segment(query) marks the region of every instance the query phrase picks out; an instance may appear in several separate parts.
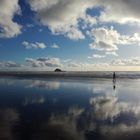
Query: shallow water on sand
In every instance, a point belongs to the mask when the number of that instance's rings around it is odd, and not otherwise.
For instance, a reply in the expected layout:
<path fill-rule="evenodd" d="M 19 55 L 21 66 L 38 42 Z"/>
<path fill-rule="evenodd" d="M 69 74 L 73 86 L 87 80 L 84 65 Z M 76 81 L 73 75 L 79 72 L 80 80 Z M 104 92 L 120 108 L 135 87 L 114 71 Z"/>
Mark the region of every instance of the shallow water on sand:
<path fill-rule="evenodd" d="M 56 78 L 39 79 L 35 78 L 29 79 L 5 78 L 0 78 L 0 139 L 11 140 L 94 140 L 104 140 L 109 139 L 113 140 L 124 139 L 128 140 L 133 139 L 140 139 L 140 79 L 120 79 L 113 84 L 111 79 L 98 79 L 66 78 L 62 78 L 54 79 Z"/>

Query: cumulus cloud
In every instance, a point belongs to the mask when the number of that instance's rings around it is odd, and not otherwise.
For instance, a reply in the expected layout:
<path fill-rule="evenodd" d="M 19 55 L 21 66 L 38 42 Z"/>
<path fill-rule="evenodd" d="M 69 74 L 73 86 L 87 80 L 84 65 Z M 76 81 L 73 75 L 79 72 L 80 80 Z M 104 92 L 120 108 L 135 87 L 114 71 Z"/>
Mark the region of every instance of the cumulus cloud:
<path fill-rule="evenodd" d="M 85 37 L 81 31 L 74 27 L 71 28 L 71 29 L 66 35 L 68 38 L 74 40 L 85 39 Z"/>
<path fill-rule="evenodd" d="M 77 40 L 80 39 L 84 39 L 84 35 L 83 34 L 79 29 L 78 25 L 79 19 L 81 19 L 85 18 L 85 15 L 87 8 L 91 7 L 90 3 L 88 1 L 78 0 L 70 0 L 72 1 L 66 0 L 39 0 L 41 1 L 35 0 L 29 0 L 29 4 L 30 4 L 32 10 L 36 12 L 37 16 L 37 17 L 42 24 L 49 27 L 53 34 L 62 34 L 70 38 L 71 39 Z M 86 17 L 87 22 L 94 23 L 94 20 L 90 17 Z M 78 5 L 78 9 L 77 7 Z"/>
<path fill-rule="evenodd" d="M 2 61 L 4 62 L 0 62 L 0 67 L 3 68 L 10 68 L 21 67 L 23 65 L 19 64 L 15 63 L 17 62 L 9 61 Z"/>
<path fill-rule="evenodd" d="M 114 51 L 112 52 L 106 52 L 106 55 L 111 55 L 118 56 L 118 54 Z"/>
<path fill-rule="evenodd" d="M 39 57 L 41 58 L 34 59 L 30 58 L 26 58 L 26 61 L 29 66 L 36 67 L 61 67 L 62 65 L 59 58 L 55 58 L 51 57 L 52 58 L 44 57 Z"/>
<path fill-rule="evenodd" d="M 0 3 L 0 37 L 3 38 L 9 38 L 14 37 L 20 34 L 21 33 L 21 29 L 23 27 L 14 21 L 13 20 L 13 19 L 16 14 L 20 14 L 21 12 L 20 5 L 19 7 L 18 0 L 1 0 Z"/>
<path fill-rule="evenodd" d="M 82 71 L 97 70 L 99 70 L 99 67 L 101 71 L 103 68 L 106 68 L 110 65 L 107 63 L 94 63 L 82 62 L 84 63 L 74 61 L 70 61 L 63 65 L 65 68 L 65 69 L 69 70 L 73 70 L 78 71 L 76 70 L 80 71 L 78 70 Z M 90 57 L 88 58 L 94 58 L 92 57 L 94 56 Z"/>
<path fill-rule="evenodd" d="M 91 30 L 90 35 L 94 40 L 95 38 L 95 42 L 90 44 L 90 48 L 93 49 L 101 50 L 110 51 L 116 51 L 118 49 L 115 43 L 116 43 L 119 37 L 119 33 L 115 30 L 111 29 L 113 28 L 109 29 L 105 28 L 106 27 L 102 27 L 100 28 L 96 28 Z"/>
<path fill-rule="evenodd" d="M 54 44 L 50 47 L 56 49 L 61 48 L 56 44 Z"/>
<path fill-rule="evenodd" d="M 134 58 L 122 59 L 116 59 L 111 61 L 111 65 L 119 65 L 126 66 L 124 65 L 129 66 L 140 66 L 140 58 L 138 57 L 132 57 Z"/>
<path fill-rule="evenodd" d="M 91 27 L 96 24 L 97 24 L 97 22 L 96 18 L 91 16 L 92 15 L 85 14 L 85 16 L 83 16 L 84 25 L 86 25 L 84 27 L 86 28 L 89 24 L 89 27 Z"/>
<path fill-rule="evenodd" d="M 94 54 L 93 53 L 93 58 L 104 58 L 105 56 L 104 55 Z"/>
<path fill-rule="evenodd" d="M 73 60 L 71 59 L 67 59 L 63 60 L 64 63 L 71 62 Z"/>
<path fill-rule="evenodd" d="M 140 43 L 140 35 L 137 33 L 135 33 L 135 34 L 131 36 L 127 35 L 122 35 L 116 30 L 112 27 L 111 28 L 101 27 L 99 28 L 95 28 L 90 31 L 92 32 L 88 32 L 88 36 L 89 34 L 92 39 L 93 39 L 93 43 L 92 43 L 89 45 L 91 49 L 95 49 L 101 51 L 106 51 L 108 55 L 109 54 L 112 54 L 117 56 L 118 55 L 114 52 L 119 49 L 117 45 L 139 45 Z"/>
<path fill-rule="evenodd" d="M 97 23 L 97 21 L 100 22 L 107 22 L 128 23 L 140 23 L 140 19 L 139 8 L 140 3 L 139 0 L 130 1 L 116 0 L 118 1 L 112 0 L 89 0 L 85 1 L 81 0 L 43 0 L 37 1 L 39 0 L 29 0 L 28 2 L 32 10 L 35 11 L 37 19 L 44 25 L 49 27 L 53 34 L 61 34 L 71 39 L 77 40 L 86 38 L 80 29 L 81 28 L 82 28 L 80 24 L 79 24 L 81 20 L 83 20 L 85 24 L 85 26 L 91 26 Z M 0 3 L 0 37 L 5 37 L 10 38 L 18 35 L 22 32 L 21 31 L 22 26 L 13 20 L 15 15 L 21 13 L 21 10 L 17 0 L 10 0 L 12 1 L 5 0 L 1 0 Z M 96 8 L 96 7 L 100 7 L 100 13 L 99 15 L 95 17 L 88 14 L 87 13 L 87 9 Z M 111 44 L 104 44 L 105 46 Z M 103 45 L 102 42 L 98 42 Z"/>
<path fill-rule="evenodd" d="M 98 1 L 96 0 L 97 4 L 97 5 L 102 6 L 103 6 L 103 11 L 101 13 L 100 17 L 100 21 L 105 22 L 114 22 L 123 24 L 126 23 L 133 22 L 133 23 L 135 22 L 140 23 L 140 13 L 139 15 L 140 9 L 139 10 L 140 1 L 138 0 L 133 0 L 135 1 L 127 0 L 129 1 L 121 0 L 98 0 Z"/>
<path fill-rule="evenodd" d="M 87 26 L 91 27 L 90 26 L 94 25 L 98 22 L 105 22 L 126 23 L 131 23 L 129 22 L 136 23 L 134 22 L 140 23 L 140 12 L 139 7 L 140 3 L 139 0 L 130 1 L 130 0 L 126 1 L 122 0 L 88 0 L 84 1 L 82 0 L 70 0 L 72 1 L 66 0 L 39 0 L 41 1 L 35 0 L 29 0 L 28 2 L 32 10 L 36 12 L 36 16 L 40 22 L 44 25 L 49 27 L 53 34 L 61 34 L 71 39 L 77 40 L 79 39 L 83 39 L 85 38 L 83 34 L 80 29 L 81 28 L 86 28 Z M 95 17 L 88 14 L 87 13 L 88 8 L 89 9 L 96 8 L 100 6 L 100 14 Z M 104 44 L 106 47 L 106 45 L 110 45 L 115 49 L 116 47 L 112 44 Z M 80 21 L 84 21 L 84 26 L 82 25 L 81 27 L 80 22 Z M 101 44 L 104 42 L 100 42 Z"/>
<path fill-rule="evenodd" d="M 70 62 L 66 65 L 69 67 L 81 67 L 82 65 L 78 63 L 74 62 Z"/>
<path fill-rule="evenodd" d="M 41 62 L 36 60 L 37 59 L 28 58 L 24 59 L 26 60 L 27 65 L 34 67 L 45 67 L 45 64 Z"/>
<path fill-rule="evenodd" d="M 64 0 L 39 0 L 41 1 L 33 0 L 29 0 L 29 3 L 32 9 L 33 10 L 38 13 L 37 14 L 39 19 L 42 24 L 50 26 L 50 28 L 58 30 L 56 29 L 59 27 L 63 27 L 61 26 L 65 25 L 69 28 L 72 25 L 76 25 L 78 21 L 76 21 L 80 18 L 84 17 L 84 18 L 86 22 L 86 20 L 84 16 L 88 8 L 92 8 L 101 7 L 101 11 L 99 16 L 99 20 L 103 22 L 115 22 L 119 23 L 136 22 L 140 22 L 139 7 L 140 3 L 139 0 L 130 1 L 118 0 L 117 1 L 113 0 L 89 0 L 85 1 L 79 0 L 70 0 L 72 1 Z M 88 18 L 91 23 L 96 23 L 96 20 L 90 20 L 89 16 Z M 77 7 L 78 5 L 78 9 Z"/>
<path fill-rule="evenodd" d="M 20 67 L 21 65 L 16 63 L 12 61 L 9 61 L 5 63 L 5 66 L 8 67 Z"/>
<path fill-rule="evenodd" d="M 37 49 L 45 49 L 47 46 L 43 43 L 38 42 L 32 43 L 30 43 L 26 41 L 22 42 L 22 44 L 25 48 L 30 49 L 32 48 Z"/>
<path fill-rule="evenodd" d="M 117 46 L 113 44 L 109 44 L 105 42 L 101 41 L 100 41 L 96 43 L 94 43 L 89 45 L 91 49 L 96 49 L 102 51 L 113 51 L 118 50 Z"/>

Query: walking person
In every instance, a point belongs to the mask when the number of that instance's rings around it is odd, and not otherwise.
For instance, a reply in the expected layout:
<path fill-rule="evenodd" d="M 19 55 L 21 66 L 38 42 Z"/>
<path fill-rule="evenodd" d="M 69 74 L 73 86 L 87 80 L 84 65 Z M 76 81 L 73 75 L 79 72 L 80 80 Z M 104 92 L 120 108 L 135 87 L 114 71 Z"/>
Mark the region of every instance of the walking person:
<path fill-rule="evenodd" d="M 116 82 L 116 75 L 114 71 L 113 76 L 113 81 Z"/>

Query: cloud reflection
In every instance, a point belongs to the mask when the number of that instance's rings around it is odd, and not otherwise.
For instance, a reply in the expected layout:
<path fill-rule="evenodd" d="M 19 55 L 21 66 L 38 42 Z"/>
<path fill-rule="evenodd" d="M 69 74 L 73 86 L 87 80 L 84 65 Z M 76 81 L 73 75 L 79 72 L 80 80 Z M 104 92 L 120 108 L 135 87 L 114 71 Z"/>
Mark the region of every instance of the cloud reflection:
<path fill-rule="evenodd" d="M 0 85 L 14 85 L 16 83 L 16 79 L 12 79 L 0 78 Z"/>
<path fill-rule="evenodd" d="M 13 131 L 14 127 L 16 127 L 17 123 L 19 120 L 19 116 L 17 112 L 15 112 L 17 111 L 11 108 L 0 108 L 0 139 L 3 140 L 13 140 L 15 139 L 15 135 Z"/>
<path fill-rule="evenodd" d="M 17 122 L 17 120 L 21 120 L 24 122 L 19 122 L 20 124 L 16 126 L 21 133 L 26 135 L 27 139 L 36 140 L 59 140 L 57 139 L 65 140 L 89 140 L 93 139 L 96 140 L 113 139 L 113 140 L 124 139 L 125 140 L 140 138 L 140 102 L 133 100 L 129 100 L 127 95 L 127 97 L 121 95 L 125 93 L 118 90 L 119 89 L 124 90 L 128 85 L 124 87 L 117 86 L 117 91 L 119 94 L 115 95 L 112 86 L 112 81 L 104 84 L 96 84 L 90 83 L 88 88 L 89 94 L 86 93 L 85 90 L 76 90 L 77 92 L 67 92 L 67 90 L 64 90 L 65 94 L 60 95 L 56 94 L 44 94 L 44 92 L 40 92 L 34 87 L 46 89 L 55 89 L 52 92 L 57 93 L 56 89 L 60 86 L 59 82 L 55 81 L 29 80 L 21 80 L 25 88 L 28 84 L 28 88 L 33 88 L 22 90 L 24 94 L 20 94 L 20 98 L 19 102 L 15 102 L 14 105 L 17 104 L 16 107 L 20 113 L 19 117 L 15 109 L 11 109 L 7 108 L 3 109 L 0 108 L 0 139 L 5 138 L 10 139 L 14 138 L 13 128 Z M 69 89 L 73 87 L 78 89 L 86 83 L 79 84 L 78 82 L 78 86 L 73 82 Z M 13 100 L 10 102 L 8 99 L 13 97 L 12 93 L 7 99 L 7 106 L 13 104 Z M 62 90 L 64 87 L 69 86 L 69 83 L 65 82 L 61 87 Z M 78 92 L 87 94 L 81 94 L 77 94 Z M 45 89 L 45 93 L 50 93 L 50 91 L 47 92 Z M 134 87 L 130 89 L 132 90 L 135 89 Z M 129 92 L 129 87 L 127 89 Z M 125 95 L 129 94 L 127 92 Z M 26 91 L 28 93 L 24 93 Z M 19 95 L 19 91 L 17 94 Z M 130 96 L 134 96 L 134 94 Z"/>
<path fill-rule="evenodd" d="M 26 97 L 23 103 L 24 107 L 25 106 L 33 104 L 43 104 L 45 102 L 45 98 L 42 96 L 38 96 L 32 95 L 34 96 L 30 96 Z"/>
<path fill-rule="evenodd" d="M 77 119 L 76 121 L 77 118 L 84 110 L 80 108 L 76 107 L 73 107 L 69 109 L 68 114 L 63 113 L 59 114 L 52 114 L 49 119 L 49 121 L 43 122 L 40 126 L 40 127 L 36 129 L 36 131 L 33 135 L 32 139 L 39 140 L 47 140 L 45 139 L 52 140 L 59 140 L 57 139 L 64 140 L 84 140 L 84 136 L 82 132 L 78 131 L 76 123 Z"/>
<path fill-rule="evenodd" d="M 29 85 L 26 87 L 31 88 L 36 87 L 46 89 L 52 90 L 56 90 L 59 89 L 60 85 L 60 82 L 54 81 L 49 81 L 35 80 L 31 80 L 33 81 L 29 81 Z"/>
<path fill-rule="evenodd" d="M 124 113 L 132 113 L 136 116 L 140 116 L 140 103 L 131 103 L 127 102 L 119 101 L 117 97 L 105 96 L 106 97 L 100 96 L 99 97 L 93 98 L 90 99 L 90 103 L 93 108 L 95 114 L 98 119 L 104 120 L 109 118 L 114 119 L 112 118 L 117 117 Z"/>
<path fill-rule="evenodd" d="M 136 137 L 140 138 L 140 134 L 139 136 L 140 130 L 140 103 L 133 103 L 121 101 L 116 97 L 112 96 L 97 96 L 99 97 L 94 97 L 90 99 L 89 104 L 90 102 L 90 107 L 86 110 L 79 116 L 77 121 L 81 123 L 78 123 L 81 130 L 85 131 L 85 134 L 87 138 L 88 139 L 92 138 L 97 139 L 101 138 L 99 139 L 130 139 L 135 139 Z"/>

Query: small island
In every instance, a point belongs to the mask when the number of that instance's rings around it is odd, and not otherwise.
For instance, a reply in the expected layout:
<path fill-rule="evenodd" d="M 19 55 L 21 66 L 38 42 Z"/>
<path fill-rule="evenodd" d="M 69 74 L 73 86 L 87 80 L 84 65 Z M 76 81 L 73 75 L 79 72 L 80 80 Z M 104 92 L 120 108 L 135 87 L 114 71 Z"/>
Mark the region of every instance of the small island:
<path fill-rule="evenodd" d="M 62 72 L 62 70 L 58 68 L 53 71 L 55 72 Z"/>

